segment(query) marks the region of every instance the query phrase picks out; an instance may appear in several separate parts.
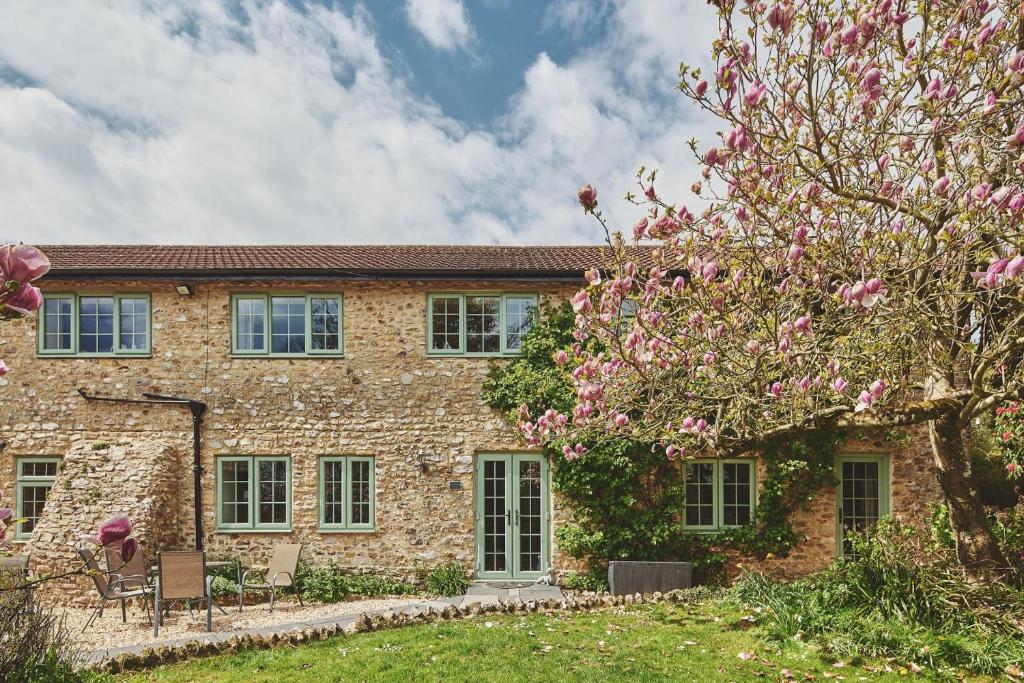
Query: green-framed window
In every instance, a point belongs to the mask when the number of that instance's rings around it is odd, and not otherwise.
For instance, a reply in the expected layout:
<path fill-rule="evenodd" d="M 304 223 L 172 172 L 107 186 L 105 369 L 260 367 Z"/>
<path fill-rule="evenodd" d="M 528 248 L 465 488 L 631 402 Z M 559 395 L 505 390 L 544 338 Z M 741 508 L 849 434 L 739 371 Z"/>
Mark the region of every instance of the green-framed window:
<path fill-rule="evenodd" d="M 231 300 L 232 322 L 232 354 L 244 356 L 341 356 L 343 352 L 343 299 L 340 293 L 277 293 L 233 294 Z"/>
<path fill-rule="evenodd" d="M 723 460 L 697 459 L 684 463 L 685 497 L 683 513 L 683 525 L 687 530 L 708 531 L 745 525 L 753 521 L 756 493 L 756 476 L 755 461 L 751 459 L 735 459 Z"/>
<path fill-rule="evenodd" d="M 427 308 L 427 351 L 429 355 L 497 356 L 518 353 L 523 337 L 529 328 L 537 305 L 537 295 L 528 293 L 432 293 L 428 295 Z"/>
<path fill-rule="evenodd" d="M 225 531 L 262 531 L 289 530 L 291 525 L 291 459 L 287 456 L 219 456 L 217 460 L 217 529 Z"/>
<path fill-rule="evenodd" d="M 40 355 L 105 357 L 110 356 L 148 356 L 151 352 L 152 321 L 151 317 L 151 296 L 147 293 L 98 294 L 94 293 L 45 293 L 39 317 L 38 351 Z"/>
<path fill-rule="evenodd" d="M 30 457 L 16 459 L 16 518 L 25 520 L 17 524 L 16 540 L 29 540 L 42 513 L 57 475 L 60 458 L 54 457 Z"/>
<path fill-rule="evenodd" d="M 375 461 L 373 457 L 357 456 L 322 456 L 319 465 L 319 529 L 326 531 L 346 531 L 373 530 L 375 525 Z"/>

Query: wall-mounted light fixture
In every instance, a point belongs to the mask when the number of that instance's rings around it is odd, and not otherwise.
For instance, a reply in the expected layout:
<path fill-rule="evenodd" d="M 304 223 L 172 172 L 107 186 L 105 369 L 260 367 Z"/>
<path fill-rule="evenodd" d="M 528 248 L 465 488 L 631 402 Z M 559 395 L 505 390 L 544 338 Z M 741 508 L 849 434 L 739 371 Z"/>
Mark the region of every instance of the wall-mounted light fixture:
<path fill-rule="evenodd" d="M 180 284 L 175 287 L 178 294 L 182 296 L 190 296 L 194 293 L 190 285 Z"/>

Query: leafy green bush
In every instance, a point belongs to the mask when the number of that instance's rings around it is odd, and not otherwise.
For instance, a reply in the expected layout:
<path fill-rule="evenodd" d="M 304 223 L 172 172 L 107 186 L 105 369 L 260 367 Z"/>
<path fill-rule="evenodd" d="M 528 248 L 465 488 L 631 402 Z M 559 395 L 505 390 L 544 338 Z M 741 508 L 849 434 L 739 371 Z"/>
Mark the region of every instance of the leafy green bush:
<path fill-rule="evenodd" d="M 211 591 L 214 598 L 229 597 L 233 597 L 237 598 L 239 594 L 239 588 L 237 580 L 228 579 L 222 576 L 213 576 L 211 584 Z"/>
<path fill-rule="evenodd" d="M 448 596 L 461 595 L 465 593 L 470 583 L 464 568 L 458 562 L 449 562 L 437 566 L 426 575 L 426 587 L 429 593 Z"/>
<path fill-rule="evenodd" d="M 413 594 L 417 593 L 417 587 L 412 583 L 391 577 L 382 575 L 368 573 L 347 575 L 343 578 L 349 593 L 368 597 L 377 596 L 391 596 Z"/>
<path fill-rule="evenodd" d="M 342 601 L 349 593 L 348 586 L 343 573 L 333 565 L 324 565 L 313 567 L 302 561 L 299 566 L 296 579 L 298 588 L 303 598 L 314 602 L 331 603 Z"/>
<path fill-rule="evenodd" d="M 609 587 L 607 577 L 607 572 L 596 567 L 584 572 L 570 572 L 563 576 L 560 584 L 564 588 L 575 590 L 598 591 L 607 591 Z"/>
<path fill-rule="evenodd" d="M 358 574 L 348 574 L 336 565 L 323 565 L 312 567 L 303 560 L 299 566 L 296 579 L 303 598 L 316 602 L 330 603 L 339 602 L 351 595 L 370 597 L 413 594 L 418 591 L 415 584 L 388 576 L 370 573 Z"/>
<path fill-rule="evenodd" d="M 871 534 L 851 539 L 858 558 L 839 562 L 818 574 L 790 583 L 777 583 L 760 574 L 745 575 L 738 587 L 739 598 L 749 606 L 764 610 L 763 621 L 770 635 L 781 640 L 793 638 L 812 641 L 829 654 L 839 657 L 891 657 L 939 669 L 957 667 L 983 674 L 997 674 L 1024 661 L 1024 630 L 1017 615 L 1024 613 L 1024 598 L 1010 585 L 1001 581 L 985 584 L 967 582 L 950 553 L 927 548 L 928 539 L 922 539 L 916 529 L 883 519 Z"/>

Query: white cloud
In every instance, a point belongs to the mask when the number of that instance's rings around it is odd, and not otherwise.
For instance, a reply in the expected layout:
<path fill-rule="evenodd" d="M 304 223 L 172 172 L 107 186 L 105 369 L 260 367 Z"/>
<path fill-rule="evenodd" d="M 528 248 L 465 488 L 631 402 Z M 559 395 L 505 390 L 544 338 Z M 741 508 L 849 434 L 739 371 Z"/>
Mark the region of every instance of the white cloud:
<path fill-rule="evenodd" d="M 524 84 L 504 116 L 488 127 L 468 128 L 413 93 L 380 51 L 372 22 L 363 10 L 308 8 L 300 12 L 284 2 L 243 4 L 243 17 L 224 11 L 217 1 L 164 3 L 155 9 L 125 2 L 98 7 L 87 0 L 66 0 L 60 3 L 14 4 L 0 27 L 0 62 L 26 75 L 33 87 L 0 86 L 0 241 L 219 243 L 327 242 L 556 243 L 595 242 L 602 235 L 574 202 L 575 189 L 593 181 L 616 225 L 628 225 L 636 214 L 617 199 L 632 188 L 635 169 L 642 164 L 663 168 L 658 185 L 680 197 L 695 175 L 684 140 L 707 130 L 684 107 L 681 98 L 652 95 L 652 87 L 668 91 L 675 79 L 674 48 L 638 50 L 639 34 L 628 27 L 658 25 L 637 12 L 658 12 L 657 3 L 634 0 L 615 9 L 610 40 L 561 65 L 541 54 L 524 74 Z"/>
<path fill-rule="evenodd" d="M 461 0 L 406 0 L 406 14 L 409 24 L 423 36 L 434 48 L 451 51 L 457 48 L 467 48 L 473 34 L 466 10 Z"/>

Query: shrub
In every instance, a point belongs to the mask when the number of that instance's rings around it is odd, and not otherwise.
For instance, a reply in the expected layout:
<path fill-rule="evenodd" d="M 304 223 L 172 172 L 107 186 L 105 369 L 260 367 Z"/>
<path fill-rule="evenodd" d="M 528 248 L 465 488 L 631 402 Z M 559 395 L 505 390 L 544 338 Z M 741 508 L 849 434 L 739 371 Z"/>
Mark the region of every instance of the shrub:
<path fill-rule="evenodd" d="M 607 591 L 609 587 L 607 577 L 607 570 L 603 570 L 598 567 L 594 567 L 584 572 L 570 572 L 562 577 L 561 586 L 568 589 L 576 590 L 599 591 Z"/>
<path fill-rule="evenodd" d="M 312 567 L 303 561 L 299 566 L 296 579 L 298 588 L 304 598 L 314 602 L 331 603 L 343 601 L 349 592 L 343 573 L 333 565 L 324 565 Z"/>
<path fill-rule="evenodd" d="M 428 592 L 439 595 L 451 596 L 464 594 L 468 588 L 470 583 L 464 568 L 458 562 L 449 562 L 437 566 L 427 574 L 426 585 Z"/>
<path fill-rule="evenodd" d="M 56 683 L 76 683 L 80 681 L 91 680 L 91 676 L 77 671 L 83 655 L 69 635 L 63 619 L 46 606 L 36 605 L 30 610 L 23 590 L 0 592 L 0 668 L 5 682 L 16 683 L 35 681 L 52 681 Z M 0 575 L 0 583 L 5 587 L 11 584 L 10 577 Z"/>
<path fill-rule="evenodd" d="M 872 533 L 852 540 L 858 558 L 839 562 L 818 574 L 790 583 L 777 583 L 759 574 L 745 575 L 738 587 L 739 596 L 747 605 L 764 610 L 764 623 L 771 637 L 781 640 L 796 638 L 814 641 L 825 652 L 838 657 L 891 657 L 936 668 L 958 667 L 982 674 L 997 674 L 1024 661 L 1024 628 L 1016 619 L 1024 608 L 1024 598 L 1006 583 L 967 583 L 950 552 L 926 547 L 929 539 L 922 539 L 916 529 L 883 519 Z"/>

